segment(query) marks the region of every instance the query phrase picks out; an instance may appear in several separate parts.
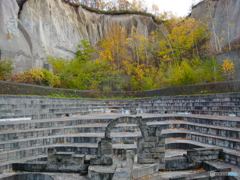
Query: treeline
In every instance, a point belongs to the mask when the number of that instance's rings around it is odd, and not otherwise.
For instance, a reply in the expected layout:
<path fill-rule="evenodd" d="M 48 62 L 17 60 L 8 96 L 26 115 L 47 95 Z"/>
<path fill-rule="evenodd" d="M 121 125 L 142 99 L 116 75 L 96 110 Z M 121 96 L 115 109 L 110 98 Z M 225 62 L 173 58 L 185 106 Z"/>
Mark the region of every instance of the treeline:
<path fill-rule="evenodd" d="M 68 0 L 70 4 L 78 6 L 81 5 L 97 9 L 102 10 L 108 11 L 125 10 L 129 10 L 138 11 L 147 12 L 151 11 L 146 4 L 147 3 L 143 0 L 133 0 L 132 2 L 127 0 L 112 0 L 108 1 L 104 0 Z"/>

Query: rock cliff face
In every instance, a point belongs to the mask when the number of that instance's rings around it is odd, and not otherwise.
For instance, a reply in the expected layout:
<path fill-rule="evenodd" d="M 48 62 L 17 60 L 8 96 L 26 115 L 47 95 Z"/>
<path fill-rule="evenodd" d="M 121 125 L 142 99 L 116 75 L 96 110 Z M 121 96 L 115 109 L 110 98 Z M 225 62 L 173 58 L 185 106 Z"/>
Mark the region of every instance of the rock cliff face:
<path fill-rule="evenodd" d="M 220 40 L 221 48 L 228 44 L 229 40 L 232 42 L 232 40 L 240 38 L 240 1 L 238 0 L 217 0 L 213 1 L 213 5 L 211 9 L 211 11 L 209 11 L 209 7 L 207 2 L 205 1 L 200 3 L 194 7 L 191 16 L 192 17 L 196 19 L 200 19 L 203 21 L 207 22 L 211 22 L 212 18 L 215 30 L 215 31 Z M 212 25 L 211 28 L 213 28 Z"/>
<path fill-rule="evenodd" d="M 147 16 L 141 15 L 132 15 L 128 14 L 120 15 L 110 15 L 94 13 L 80 7 L 75 7 L 65 3 L 61 0 L 29 0 L 24 3 L 22 10 L 20 14 L 20 19 L 28 30 L 41 42 L 48 54 L 56 56 L 74 58 L 77 47 L 82 39 L 86 39 L 90 41 L 91 44 L 94 44 L 103 38 L 111 24 L 115 24 L 119 25 L 123 27 L 130 33 L 132 26 L 135 26 L 140 34 L 146 35 L 152 31 L 160 27 L 155 24 L 152 18 Z"/>
<path fill-rule="evenodd" d="M 18 13 L 19 7 L 15 0 L 1 0 L 0 3 L 0 59 L 10 58 L 14 60 L 15 70 L 22 72 L 28 70 L 32 67 L 39 67 L 43 68 L 46 62 L 46 58 L 41 46 L 38 41 L 25 27 L 22 22 L 18 20 Z"/>

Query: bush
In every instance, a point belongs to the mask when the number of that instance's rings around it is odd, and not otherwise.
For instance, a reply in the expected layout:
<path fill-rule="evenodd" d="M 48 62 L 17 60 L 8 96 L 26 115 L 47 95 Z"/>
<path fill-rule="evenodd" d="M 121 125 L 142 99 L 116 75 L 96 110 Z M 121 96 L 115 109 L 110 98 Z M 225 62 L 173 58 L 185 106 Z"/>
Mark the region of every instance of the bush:
<path fill-rule="evenodd" d="M 221 72 L 221 67 L 217 65 L 216 59 L 209 59 L 201 60 L 197 58 L 196 58 L 191 61 L 185 60 L 184 59 L 181 63 L 177 62 L 176 61 L 174 65 L 170 65 L 167 76 L 165 81 L 169 86 L 173 86 L 190 84 L 205 83 L 223 80 Z"/>
<path fill-rule="evenodd" d="M 48 86 L 55 87 L 60 87 L 61 83 L 60 82 L 60 78 L 52 73 L 52 72 L 45 69 L 40 69 L 34 68 L 26 72 L 20 74 L 16 74 L 11 77 L 11 81 L 13 82 L 17 82 L 31 84 L 36 84 Z"/>
<path fill-rule="evenodd" d="M 9 79 L 12 73 L 13 68 L 14 70 L 13 64 L 13 60 L 9 59 L 3 59 L 5 60 L 0 60 L 0 80 L 4 80 Z"/>

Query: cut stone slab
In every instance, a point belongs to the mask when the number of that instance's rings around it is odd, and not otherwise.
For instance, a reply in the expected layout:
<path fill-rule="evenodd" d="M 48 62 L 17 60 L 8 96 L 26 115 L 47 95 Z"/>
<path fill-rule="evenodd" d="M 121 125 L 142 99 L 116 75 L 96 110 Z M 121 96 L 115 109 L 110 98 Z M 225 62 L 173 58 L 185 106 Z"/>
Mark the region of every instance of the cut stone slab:
<path fill-rule="evenodd" d="M 134 163 L 133 170 L 133 178 L 135 179 L 140 178 L 144 176 L 151 175 L 157 172 L 158 172 L 159 166 L 159 164 L 142 164 Z"/>
<path fill-rule="evenodd" d="M 88 171 L 88 177 L 92 180 L 111 180 L 113 177 L 117 167 L 117 165 L 115 162 L 113 165 L 107 166 L 93 165 L 89 166 Z"/>
<path fill-rule="evenodd" d="M 0 174 L 0 179 L 3 180 L 16 179 L 14 178 L 21 179 L 36 179 L 53 180 L 91 180 L 88 177 L 84 176 L 80 176 L 77 174 L 71 174 L 53 173 L 29 173 L 23 172 L 25 173 L 8 173 Z"/>

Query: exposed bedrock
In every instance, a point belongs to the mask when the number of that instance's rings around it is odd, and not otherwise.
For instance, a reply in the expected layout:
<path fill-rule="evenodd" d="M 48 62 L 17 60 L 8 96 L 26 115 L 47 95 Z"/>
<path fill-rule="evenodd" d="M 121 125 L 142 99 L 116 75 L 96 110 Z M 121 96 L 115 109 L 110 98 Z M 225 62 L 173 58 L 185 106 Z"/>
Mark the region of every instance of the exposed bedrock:
<path fill-rule="evenodd" d="M 24 3 L 22 10 L 20 14 L 20 19 L 28 30 L 41 42 L 48 54 L 56 56 L 65 57 L 74 57 L 77 50 L 77 47 L 82 39 L 87 39 L 93 44 L 103 39 L 103 38 L 111 24 L 115 24 L 119 25 L 123 27 L 130 33 L 132 26 L 135 26 L 137 28 L 137 32 L 141 34 L 146 35 L 152 31 L 153 31 L 160 27 L 153 21 L 152 17 L 141 15 L 128 14 L 116 15 L 110 15 L 94 13 L 80 7 L 75 7 L 70 5 L 66 3 L 61 0 L 29 0 Z"/>
<path fill-rule="evenodd" d="M 25 27 L 18 19 L 18 14 L 19 8 L 16 0 L 1 0 L 0 3 L 0 59 L 9 58 L 13 59 L 17 71 L 22 72 L 28 70 L 32 67 L 39 67 L 43 68 L 46 61 L 46 57 L 39 42 Z"/>
<path fill-rule="evenodd" d="M 218 1 L 213 1 L 213 6 L 209 8 L 208 3 L 204 1 L 195 6 L 192 11 L 191 17 L 195 18 L 196 20 L 201 19 L 201 20 L 207 22 L 205 23 L 212 22 L 213 22 L 214 27 L 212 26 L 211 25 L 211 29 L 215 30 L 216 34 L 219 38 L 221 46 L 221 48 L 228 44 L 229 40 L 232 41 L 232 40 L 240 38 L 240 15 L 239 11 L 240 7 L 240 1 L 238 0 L 230 0 L 228 1 L 224 0 L 220 0 Z"/>

